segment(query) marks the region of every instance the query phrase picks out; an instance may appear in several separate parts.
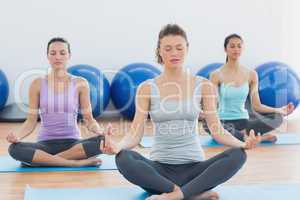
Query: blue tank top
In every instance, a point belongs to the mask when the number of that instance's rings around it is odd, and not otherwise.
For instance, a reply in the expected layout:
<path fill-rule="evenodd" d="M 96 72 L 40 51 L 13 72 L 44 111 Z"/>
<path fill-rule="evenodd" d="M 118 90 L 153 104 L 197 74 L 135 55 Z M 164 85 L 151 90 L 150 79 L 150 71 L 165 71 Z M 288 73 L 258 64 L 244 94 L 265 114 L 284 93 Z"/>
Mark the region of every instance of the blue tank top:
<path fill-rule="evenodd" d="M 193 96 L 193 98 L 183 100 L 161 99 L 158 88 L 154 79 L 147 80 L 151 87 L 150 114 L 154 127 L 154 144 L 150 154 L 150 159 L 158 162 L 170 164 L 182 164 L 201 161 L 204 159 L 204 152 L 200 144 L 198 133 L 198 118 L 201 107 L 200 103 L 201 101 L 201 90 L 200 85 L 201 79 L 197 78 Z"/>
<path fill-rule="evenodd" d="M 245 107 L 245 103 L 247 99 L 247 97 L 249 93 L 249 86 L 248 81 L 246 82 L 240 86 L 234 86 L 230 84 L 227 84 L 221 83 L 219 87 L 219 103 L 218 110 L 219 116 L 221 120 L 232 120 L 245 119 L 249 119 L 249 115 L 247 110 Z"/>

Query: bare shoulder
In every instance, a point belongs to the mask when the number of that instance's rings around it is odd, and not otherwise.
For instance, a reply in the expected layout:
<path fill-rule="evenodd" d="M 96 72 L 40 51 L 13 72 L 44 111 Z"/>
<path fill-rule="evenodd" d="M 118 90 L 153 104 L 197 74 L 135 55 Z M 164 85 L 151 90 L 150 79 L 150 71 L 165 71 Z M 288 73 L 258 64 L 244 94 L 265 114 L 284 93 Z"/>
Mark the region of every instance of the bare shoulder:
<path fill-rule="evenodd" d="M 85 89 L 89 89 L 89 85 L 87 80 L 85 78 L 77 76 L 76 76 L 71 77 L 75 80 L 76 88 L 81 91 L 81 90 Z"/>
<path fill-rule="evenodd" d="M 204 94 L 210 94 L 214 93 L 214 89 L 215 90 L 213 83 L 209 80 L 204 78 L 201 80 L 201 93 Z"/>
<path fill-rule="evenodd" d="M 203 79 L 203 77 L 195 75 L 188 75 L 188 79 L 192 80 L 193 81 L 199 80 Z"/>
<path fill-rule="evenodd" d="M 248 71 L 249 79 L 251 82 L 255 82 L 258 78 L 257 72 L 253 69 L 247 69 Z"/>
<path fill-rule="evenodd" d="M 30 86 L 30 90 L 32 91 L 39 92 L 41 87 L 42 79 L 44 78 L 40 77 L 37 77 L 39 78 L 35 78 L 32 82 Z"/>
<path fill-rule="evenodd" d="M 219 81 L 220 74 L 220 70 L 216 70 L 210 73 L 210 80 Z"/>
<path fill-rule="evenodd" d="M 72 78 L 75 80 L 76 84 L 88 84 L 88 82 L 85 78 L 78 76 L 73 76 Z"/>
<path fill-rule="evenodd" d="M 137 93 L 140 94 L 146 95 L 150 95 L 151 91 L 151 84 L 154 84 L 149 80 L 142 82 L 138 87 L 137 89 Z"/>

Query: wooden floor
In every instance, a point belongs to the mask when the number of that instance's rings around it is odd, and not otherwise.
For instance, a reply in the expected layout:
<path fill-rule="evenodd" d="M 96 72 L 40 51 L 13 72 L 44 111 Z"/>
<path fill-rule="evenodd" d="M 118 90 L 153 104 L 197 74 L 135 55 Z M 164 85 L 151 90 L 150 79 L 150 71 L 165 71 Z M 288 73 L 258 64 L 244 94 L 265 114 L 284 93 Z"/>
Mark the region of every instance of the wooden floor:
<path fill-rule="evenodd" d="M 28 173 L 0 173 L 0 200 L 22 200 L 24 197 L 24 190 L 27 185 L 37 188 L 65 188 L 70 187 L 81 188 L 105 186 L 113 186 L 128 185 L 132 185 L 124 179 L 117 171 L 89 171 L 87 172 L 81 171 L 79 172 L 50 172 Z M 300 145 L 291 145 L 287 146 L 271 146 L 257 148 L 248 152 L 248 161 L 240 171 L 229 181 L 224 184 L 246 184 L 269 183 L 300 183 Z M 5 139 L 6 134 L 11 130 L 17 129 L 20 125 L 16 123 L 0 123 L 0 155 L 6 155 L 8 144 Z M 130 122 L 116 119 L 113 122 L 114 132 L 117 133 L 116 140 L 120 139 L 123 133 L 129 130 Z M 295 132 L 295 134 L 300 134 L 300 126 L 298 120 L 286 122 L 280 129 L 279 132 Z M 207 148 L 205 151 L 208 158 L 224 150 L 224 148 Z M 136 150 L 146 155 L 150 152 L 148 149 L 135 148 Z M 146 133 L 151 135 L 152 125 L 148 122 Z M 35 141 L 35 133 L 27 139 L 30 141 Z M 81 128 L 84 138 L 87 134 L 85 128 Z M 100 122 L 107 125 L 107 120 Z"/>

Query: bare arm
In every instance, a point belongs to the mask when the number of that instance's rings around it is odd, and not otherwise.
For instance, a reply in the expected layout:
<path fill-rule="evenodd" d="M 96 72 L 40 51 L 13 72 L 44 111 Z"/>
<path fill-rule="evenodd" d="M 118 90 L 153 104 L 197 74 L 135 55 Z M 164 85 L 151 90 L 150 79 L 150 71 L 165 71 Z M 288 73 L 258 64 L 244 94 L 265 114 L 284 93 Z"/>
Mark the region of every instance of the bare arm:
<path fill-rule="evenodd" d="M 84 122 L 88 130 L 92 133 L 96 135 L 100 135 L 103 134 L 103 131 L 96 120 L 93 118 L 91 105 L 90 98 L 90 91 L 88 83 L 85 79 L 81 78 L 78 78 L 77 84 L 79 96 L 80 107 Z"/>
<path fill-rule="evenodd" d="M 250 95 L 251 99 L 252 107 L 255 111 L 263 113 L 278 113 L 279 111 L 278 109 L 264 105 L 261 103 L 258 90 L 258 76 L 256 72 L 256 71 L 253 70 L 249 72 L 250 74 Z"/>
<path fill-rule="evenodd" d="M 151 89 L 149 84 L 145 83 L 142 83 L 138 88 L 137 93 L 135 98 L 136 106 L 135 105 L 136 110 L 134 119 L 131 125 L 130 133 L 126 133 L 126 134 L 119 144 L 120 149 L 129 149 L 133 148 L 138 145 L 143 135 L 144 131 L 144 124 L 147 119 L 150 103 L 150 93 Z"/>
<path fill-rule="evenodd" d="M 219 75 L 219 71 L 215 71 L 210 74 L 210 78 L 209 78 L 215 88 L 215 91 L 217 96 L 219 95 L 218 93 L 218 89 L 220 82 Z"/>
<path fill-rule="evenodd" d="M 129 149 L 133 148 L 138 145 L 143 135 L 144 129 L 144 125 L 145 121 L 147 118 L 149 109 L 150 101 L 150 85 L 146 83 L 142 83 L 138 88 L 137 93 L 135 98 L 136 106 L 136 110 L 134 119 L 131 125 L 131 129 L 130 132 L 126 133 L 122 140 L 118 143 L 113 142 L 110 137 L 105 137 L 105 144 L 102 143 L 100 147 L 101 147 L 102 152 L 108 154 L 118 154 L 121 150 L 125 149 Z"/>
<path fill-rule="evenodd" d="M 29 91 L 29 107 L 26 120 L 25 121 L 21 126 L 19 129 L 14 132 L 9 133 L 7 137 L 8 142 L 9 142 L 13 143 L 18 142 L 26 137 L 31 134 L 34 130 L 37 124 L 38 113 L 39 107 L 39 101 L 40 91 L 41 79 L 39 78 L 33 81 L 30 86 Z"/>

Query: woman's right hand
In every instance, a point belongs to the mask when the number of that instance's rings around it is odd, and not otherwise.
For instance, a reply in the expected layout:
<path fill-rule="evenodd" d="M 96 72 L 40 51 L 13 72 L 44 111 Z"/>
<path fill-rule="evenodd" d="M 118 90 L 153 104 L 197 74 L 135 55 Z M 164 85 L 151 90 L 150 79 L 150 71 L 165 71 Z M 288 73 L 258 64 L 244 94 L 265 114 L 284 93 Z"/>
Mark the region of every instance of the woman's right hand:
<path fill-rule="evenodd" d="M 107 128 L 107 130 L 104 134 L 105 139 L 104 140 L 100 145 L 100 149 L 102 152 L 102 153 L 111 155 L 118 154 L 121 150 L 121 149 L 118 143 L 114 142 L 111 137 L 112 135 L 112 127 L 110 123 Z"/>
<path fill-rule="evenodd" d="M 15 133 L 11 132 L 7 135 L 6 140 L 10 143 L 16 143 L 20 142 L 18 137 L 17 137 Z"/>
<path fill-rule="evenodd" d="M 245 146 L 242 148 L 246 149 L 250 149 L 255 148 L 261 141 L 261 137 L 259 133 L 256 137 L 254 130 L 250 130 L 250 131 L 249 135 L 245 136 Z"/>
<path fill-rule="evenodd" d="M 121 149 L 118 143 L 114 142 L 110 137 L 111 136 L 106 135 L 105 138 L 104 143 L 103 141 L 100 145 L 100 149 L 104 155 L 105 154 L 114 155 L 119 153 L 121 150 Z"/>

